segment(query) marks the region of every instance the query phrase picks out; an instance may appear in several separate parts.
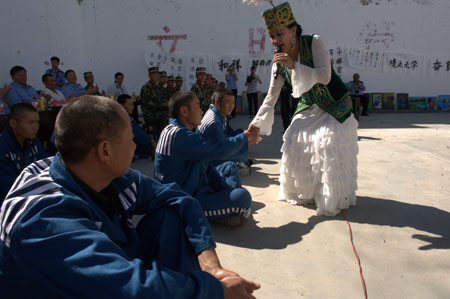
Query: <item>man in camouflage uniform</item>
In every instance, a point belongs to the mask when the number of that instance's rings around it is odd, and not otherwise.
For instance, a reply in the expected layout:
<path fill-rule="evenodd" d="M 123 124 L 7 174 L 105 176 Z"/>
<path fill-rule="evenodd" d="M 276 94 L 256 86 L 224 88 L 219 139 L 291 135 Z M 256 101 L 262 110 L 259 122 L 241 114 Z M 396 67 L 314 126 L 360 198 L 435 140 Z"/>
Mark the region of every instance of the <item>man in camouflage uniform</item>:
<path fill-rule="evenodd" d="M 156 141 L 161 133 L 161 132 L 168 123 L 168 98 L 164 88 L 160 85 L 159 80 L 160 78 L 159 67 L 150 67 L 148 70 L 150 80 L 141 88 L 140 97 L 141 97 L 143 114 L 146 125 L 153 126 L 153 134 Z"/>
<path fill-rule="evenodd" d="M 169 100 L 170 98 L 177 90 L 175 84 L 175 80 L 173 75 L 171 75 L 166 78 L 168 78 L 166 90 L 168 95 Z"/>
<path fill-rule="evenodd" d="M 183 83 L 183 78 L 182 76 L 178 76 L 175 78 L 176 90 L 177 91 L 181 90 Z"/>
<path fill-rule="evenodd" d="M 202 67 L 197 67 L 196 72 L 196 74 L 197 82 L 192 86 L 191 91 L 195 93 L 200 101 L 200 105 L 204 113 L 209 109 L 210 102 L 210 98 L 205 85 L 206 77 L 206 68 Z"/>
<path fill-rule="evenodd" d="M 213 88 L 213 80 L 212 74 L 208 74 L 210 73 L 206 74 L 205 86 L 207 90 L 208 97 L 211 101 L 212 94 L 214 93 Z"/>

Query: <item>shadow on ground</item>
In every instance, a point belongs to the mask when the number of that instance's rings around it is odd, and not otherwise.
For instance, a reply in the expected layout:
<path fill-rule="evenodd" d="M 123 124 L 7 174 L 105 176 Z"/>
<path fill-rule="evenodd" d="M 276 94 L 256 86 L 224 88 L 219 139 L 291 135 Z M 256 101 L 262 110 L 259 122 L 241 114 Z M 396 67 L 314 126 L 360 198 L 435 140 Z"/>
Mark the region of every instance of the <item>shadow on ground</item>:
<path fill-rule="evenodd" d="M 450 213 L 440 209 L 428 206 L 400 202 L 392 200 L 366 197 L 358 197 L 357 206 L 345 211 L 346 218 L 352 223 L 368 224 L 403 228 L 408 227 L 433 235 L 421 234 L 414 234 L 410 237 L 427 243 L 417 249 L 423 250 L 438 249 L 450 249 Z M 259 227 L 257 222 L 252 218 L 244 227 L 237 229 L 230 229 L 218 224 L 212 224 L 213 231 L 217 242 L 245 248 L 258 249 L 285 249 L 288 245 L 300 242 L 304 236 L 312 231 L 317 224 L 329 220 L 339 220 L 344 221 L 344 215 L 340 214 L 335 217 L 313 216 L 309 218 L 307 223 L 291 221 L 279 227 Z M 265 208 L 264 204 L 257 202 L 252 202 L 252 211 L 256 211 Z"/>

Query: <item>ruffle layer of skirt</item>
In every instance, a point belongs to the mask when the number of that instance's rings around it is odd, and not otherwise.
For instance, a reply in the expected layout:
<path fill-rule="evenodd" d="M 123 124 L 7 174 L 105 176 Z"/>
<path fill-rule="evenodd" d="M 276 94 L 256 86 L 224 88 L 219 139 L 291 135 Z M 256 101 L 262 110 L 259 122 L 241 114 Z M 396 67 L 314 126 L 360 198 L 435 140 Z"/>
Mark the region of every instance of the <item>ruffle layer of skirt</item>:
<path fill-rule="evenodd" d="M 318 215 L 333 216 L 352 205 L 356 205 L 357 173 L 357 156 L 358 152 L 357 137 L 357 122 L 352 115 L 343 123 L 339 123 L 336 119 L 316 105 L 296 115 L 283 136 L 284 142 L 281 150 L 283 154 L 280 173 L 280 191 L 279 200 L 285 200 L 293 204 L 307 204 L 315 201 Z"/>

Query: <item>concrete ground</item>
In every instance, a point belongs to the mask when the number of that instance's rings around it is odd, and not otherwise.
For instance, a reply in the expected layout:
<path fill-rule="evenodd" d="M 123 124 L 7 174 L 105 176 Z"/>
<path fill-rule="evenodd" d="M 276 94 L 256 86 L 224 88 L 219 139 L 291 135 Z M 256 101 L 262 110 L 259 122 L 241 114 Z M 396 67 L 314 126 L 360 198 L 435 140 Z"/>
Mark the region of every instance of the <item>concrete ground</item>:
<path fill-rule="evenodd" d="M 361 119 L 358 132 L 359 138 L 357 205 L 334 217 L 317 216 L 313 207 L 294 206 L 276 200 L 279 188 L 278 178 L 280 165 L 282 137 L 281 117 L 276 115 L 272 136 L 266 136 L 260 144 L 251 146 L 248 157 L 255 159 L 252 176 L 243 178 L 243 183 L 253 196 L 253 219 L 242 228 L 233 230 L 217 224 L 212 225 L 218 246 L 217 250 L 224 267 L 235 271 L 245 278 L 259 282 L 263 286 L 254 295 L 259 298 L 364 298 L 357 262 L 349 238 L 349 230 L 344 217 L 348 219 L 352 229 L 354 244 L 359 255 L 369 298 L 450 298 L 450 113 L 374 113 Z M 132 166 L 151 176 L 153 167 L 151 161 L 138 160 Z M 242 115 L 231 121 L 233 127 L 247 127 L 252 118 Z"/>

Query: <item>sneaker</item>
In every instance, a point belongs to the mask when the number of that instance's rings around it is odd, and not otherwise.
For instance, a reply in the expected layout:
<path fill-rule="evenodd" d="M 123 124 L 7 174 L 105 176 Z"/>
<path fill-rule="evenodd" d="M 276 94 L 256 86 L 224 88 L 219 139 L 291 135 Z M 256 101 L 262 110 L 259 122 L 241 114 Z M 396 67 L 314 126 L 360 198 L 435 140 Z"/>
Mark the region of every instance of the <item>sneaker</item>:
<path fill-rule="evenodd" d="M 213 222 L 215 222 L 230 228 L 237 228 L 241 227 L 247 223 L 249 218 L 250 217 L 247 217 L 243 214 L 239 214 L 241 215 L 233 216 L 225 218 L 218 219 Z"/>
<path fill-rule="evenodd" d="M 251 173 L 251 169 L 248 165 L 247 167 L 244 163 L 244 165 L 239 165 L 239 170 L 241 178 L 242 177 L 249 176 Z"/>

